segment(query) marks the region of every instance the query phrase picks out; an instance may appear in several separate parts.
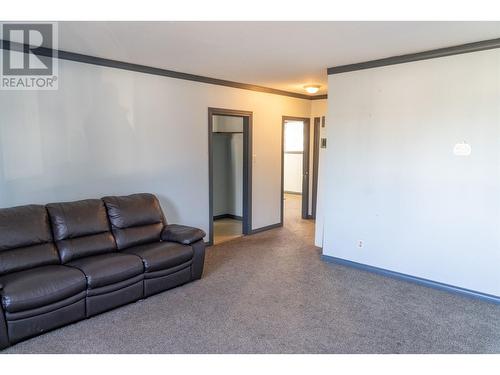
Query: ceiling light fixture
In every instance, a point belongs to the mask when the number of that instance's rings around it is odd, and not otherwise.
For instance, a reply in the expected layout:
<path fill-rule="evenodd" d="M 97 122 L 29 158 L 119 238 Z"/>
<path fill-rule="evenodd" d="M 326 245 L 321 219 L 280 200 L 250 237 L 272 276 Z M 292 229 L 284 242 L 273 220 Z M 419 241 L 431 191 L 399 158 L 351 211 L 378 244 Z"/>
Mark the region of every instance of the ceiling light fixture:
<path fill-rule="evenodd" d="M 308 93 L 313 94 L 317 93 L 319 90 L 321 86 L 319 85 L 307 85 L 303 87 Z"/>

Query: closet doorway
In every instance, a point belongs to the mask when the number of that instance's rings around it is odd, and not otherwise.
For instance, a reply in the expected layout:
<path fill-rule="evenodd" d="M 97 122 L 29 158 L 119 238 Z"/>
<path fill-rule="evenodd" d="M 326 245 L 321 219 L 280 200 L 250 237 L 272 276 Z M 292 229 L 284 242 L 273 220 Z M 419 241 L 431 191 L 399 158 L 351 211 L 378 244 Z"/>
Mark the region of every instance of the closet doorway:
<path fill-rule="evenodd" d="M 251 137 L 252 113 L 247 111 L 243 111 L 213 108 L 209 108 L 208 112 L 209 136 L 209 219 L 210 227 L 209 240 L 210 244 L 218 244 L 251 233 L 251 162 L 252 158 Z"/>

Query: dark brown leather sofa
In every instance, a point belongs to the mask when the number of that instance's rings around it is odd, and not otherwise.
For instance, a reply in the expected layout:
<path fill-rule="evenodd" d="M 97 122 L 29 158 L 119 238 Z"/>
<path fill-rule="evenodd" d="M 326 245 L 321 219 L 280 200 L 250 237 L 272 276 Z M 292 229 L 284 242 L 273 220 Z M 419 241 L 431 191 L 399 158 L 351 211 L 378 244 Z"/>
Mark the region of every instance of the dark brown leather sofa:
<path fill-rule="evenodd" d="M 24 206 L 0 209 L 0 349 L 45 332 L 149 296 L 200 278 L 203 270 L 205 247 L 203 240 L 205 234 L 201 229 L 167 223 L 157 199 L 154 195 L 142 193 L 119 197 L 115 196 L 71 202 Z"/>

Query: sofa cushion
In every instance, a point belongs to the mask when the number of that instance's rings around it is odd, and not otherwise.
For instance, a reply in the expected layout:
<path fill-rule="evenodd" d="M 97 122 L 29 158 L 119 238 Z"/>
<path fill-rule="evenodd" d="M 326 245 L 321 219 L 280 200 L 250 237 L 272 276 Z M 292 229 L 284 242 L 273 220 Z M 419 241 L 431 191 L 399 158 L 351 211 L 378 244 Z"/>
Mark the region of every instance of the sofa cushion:
<path fill-rule="evenodd" d="M 135 255 L 115 253 L 105 254 L 82 258 L 76 260 L 66 264 L 69 266 L 76 267 L 84 273 L 87 279 L 87 284 L 89 289 L 93 289 L 123 281 L 143 273 L 144 269 L 141 259 Z"/>
<path fill-rule="evenodd" d="M 58 254 L 52 242 L 52 236 L 47 212 L 44 206 L 36 205 L 29 205 L 16 207 L 0 209 L 0 275 L 19 271 L 33 267 L 60 263 Z"/>
<path fill-rule="evenodd" d="M 153 272 L 166 269 L 177 266 L 183 263 L 190 261 L 193 257 L 193 251 L 191 246 L 187 246 L 172 242 L 159 242 L 148 244 L 128 248 L 122 252 L 132 254 L 139 256 L 143 261 L 146 272 Z"/>
<path fill-rule="evenodd" d="M 165 224 L 164 216 L 157 198 L 152 194 L 142 193 L 125 196 L 111 196 L 103 198 L 116 241 L 118 249 L 123 249 L 142 244 L 160 241 L 161 233 Z"/>
<path fill-rule="evenodd" d="M 86 288 L 86 282 L 84 274 L 77 269 L 60 265 L 50 265 L 12 273 L 0 277 L 0 293 L 2 306 L 5 311 L 12 313 L 23 311 L 47 305 L 73 296 L 85 290 Z"/>
<path fill-rule="evenodd" d="M 54 237 L 62 262 L 66 263 L 72 260 L 93 255 L 108 253 L 116 250 L 116 244 L 111 232 L 104 203 L 98 199 L 89 199 L 80 201 L 48 204 L 47 208 L 51 222 Z"/>

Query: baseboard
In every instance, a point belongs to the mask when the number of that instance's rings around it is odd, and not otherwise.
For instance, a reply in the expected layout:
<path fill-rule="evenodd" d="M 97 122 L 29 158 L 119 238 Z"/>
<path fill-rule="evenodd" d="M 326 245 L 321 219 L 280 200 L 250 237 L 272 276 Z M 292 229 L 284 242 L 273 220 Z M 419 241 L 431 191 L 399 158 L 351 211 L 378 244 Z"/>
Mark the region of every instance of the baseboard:
<path fill-rule="evenodd" d="M 251 234 L 254 234 L 262 232 L 273 229 L 278 228 L 283 226 L 283 224 L 281 223 L 278 223 L 274 224 L 267 226 L 251 230 Z"/>
<path fill-rule="evenodd" d="M 451 285 L 401 273 L 380 268 L 339 258 L 326 255 L 322 255 L 321 259 L 327 262 L 339 264 L 374 273 L 389 277 L 414 283 L 432 288 L 449 292 L 470 297 L 497 304 L 500 304 L 500 297 Z"/>
<path fill-rule="evenodd" d="M 220 214 L 222 215 L 217 215 L 213 217 L 213 220 L 217 220 L 229 218 L 231 219 L 238 220 L 242 221 L 244 217 L 231 214 Z"/>

